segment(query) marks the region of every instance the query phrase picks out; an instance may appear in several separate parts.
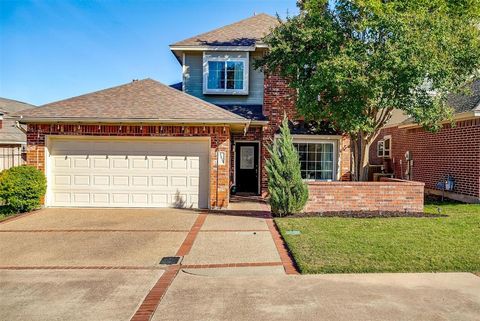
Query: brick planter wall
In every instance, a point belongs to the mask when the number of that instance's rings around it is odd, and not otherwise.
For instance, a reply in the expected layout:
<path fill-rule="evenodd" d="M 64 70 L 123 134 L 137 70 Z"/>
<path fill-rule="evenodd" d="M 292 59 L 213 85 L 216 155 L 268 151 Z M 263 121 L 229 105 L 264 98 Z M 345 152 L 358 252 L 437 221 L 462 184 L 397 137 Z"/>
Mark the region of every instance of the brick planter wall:
<path fill-rule="evenodd" d="M 210 137 L 210 207 L 227 207 L 229 202 L 229 182 L 230 132 L 229 127 L 219 126 L 172 126 L 150 125 L 139 126 L 135 125 L 105 125 L 91 124 L 87 125 L 83 124 L 29 124 L 27 127 L 27 164 L 33 166 L 45 172 L 45 144 L 47 135 L 52 135 L 59 136 L 64 135 L 126 137 Z M 216 150 L 225 152 L 226 158 L 226 164 L 219 167 L 218 172 L 218 189 L 217 186 Z M 217 201 L 217 190 L 218 192 L 218 204 Z"/>
<path fill-rule="evenodd" d="M 382 164 L 383 160 L 377 157 L 377 141 L 387 135 L 392 135 L 392 149 L 391 166 L 396 178 L 402 178 L 406 169 L 405 152 L 410 151 L 413 157 L 412 180 L 424 182 L 427 190 L 435 190 L 437 182 L 441 181 L 448 174 L 454 178 L 456 183 L 454 193 L 450 193 L 449 197 L 463 201 L 480 203 L 480 118 L 457 121 L 454 127 L 446 123 L 441 130 L 436 133 L 427 132 L 421 128 L 404 128 L 392 127 L 383 129 L 376 141 L 372 145 L 370 151 L 370 164 Z"/>
<path fill-rule="evenodd" d="M 340 181 L 332 182 L 312 182 L 308 184 L 309 192 L 309 199 L 305 208 L 305 212 L 367 211 L 392 211 L 423 212 L 424 196 L 424 183 L 391 179 L 384 178 L 379 182 L 344 182 Z"/>

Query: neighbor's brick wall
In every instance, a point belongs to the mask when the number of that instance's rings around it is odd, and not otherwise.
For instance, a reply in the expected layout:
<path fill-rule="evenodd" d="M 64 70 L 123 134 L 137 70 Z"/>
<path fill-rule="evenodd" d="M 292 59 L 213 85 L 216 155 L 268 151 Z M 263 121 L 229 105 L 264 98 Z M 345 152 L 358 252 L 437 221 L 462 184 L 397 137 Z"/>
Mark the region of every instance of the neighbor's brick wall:
<path fill-rule="evenodd" d="M 312 182 L 308 184 L 309 192 L 309 199 L 305 208 L 305 212 L 325 212 L 348 211 L 394 211 L 423 212 L 424 194 L 424 184 L 419 182 L 404 181 L 387 179 L 383 179 L 379 182 Z"/>
<path fill-rule="evenodd" d="M 230 132 L 229 127 L 217 126 L 163 126 L 159 125 L 155 126 L 105 125 L 76 125 L 70 124 L 66 125 L 48 124 L 29 124 L 27 127 L 27 164 L 33 166 L 45 172 L 45 139 L 46 135 L 112 136 L 147 137 L 211 137 L 210 156 L 210 203 L 211 207 L 227 207 L 229 200 L 229 172 L 230 142 Z M 217 178 L 216 153 L 217 149 L 226 153 L 226 165 L 220 166 L 218 170 L 218 204 L 217 201 Z"/>
<path fill-rule="evenodd" d="M 376 141 L 382 139 L 384 135 L 392 135 L 392 154 L 391 163 L 396 178 L 402 178 L 405 171 L 405 160 L 404 155 L 406 151 L 411 151 L 413 158 L 412 180 L 425 182 L 425 188 L 434 189 L 437 183 L 449 173 L 456 181 L 455 193 L 475 198 L 480 199 L 480 118 L 474 119 L 456 122 L 456 126 L 452 128 L 451 124 L 444 125 L 442 129 L 436 133 L 427 132 L 421 128 L 401 128 L 395 127 L 383 129 Z M 382 160 L 376 156 L 377 147 L 375 140 L 370 151 L 370 164 L 382 164 Z M 399 166 L 402 159 L 403 167 Z"/>

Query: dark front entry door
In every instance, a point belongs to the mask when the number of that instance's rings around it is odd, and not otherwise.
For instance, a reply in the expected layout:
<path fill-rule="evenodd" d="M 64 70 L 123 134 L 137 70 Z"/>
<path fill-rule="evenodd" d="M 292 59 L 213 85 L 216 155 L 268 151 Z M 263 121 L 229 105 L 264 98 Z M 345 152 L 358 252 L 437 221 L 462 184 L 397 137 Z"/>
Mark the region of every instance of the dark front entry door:
<path fill-rule="evenodd" d="M 237 192 L 242 192 L 253 193 L 258 194 L 258 174 L 259 170 L 258 166 L 259 154 L 259 148 L 257 143 L 236 143 L 235 158 L 236 156 L 236 182 Z"/>

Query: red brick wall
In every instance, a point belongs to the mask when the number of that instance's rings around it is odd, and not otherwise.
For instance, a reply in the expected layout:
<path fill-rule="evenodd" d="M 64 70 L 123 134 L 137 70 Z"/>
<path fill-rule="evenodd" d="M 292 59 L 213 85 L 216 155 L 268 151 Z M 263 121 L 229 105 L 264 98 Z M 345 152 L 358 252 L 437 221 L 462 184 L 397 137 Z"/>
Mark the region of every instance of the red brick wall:
<path fill-rule="evenodd" d="M 268 152 L 266 148 L 271 142 L 283 119 L 285 112 L 289 119 L 301 119 L 296 110 L 295 106 L 296 94 L 295 90 L 288 86 L 288 81 L 276 74 L 271 74 L 265 73 L 264 84 L 264 94 L 263 111 L 264 115 L 268 117 L 269 121 L 263 132 L 262 151 L 263 158 L 268 157 Z M 341 180 L 350 180 L 350 141 L 348 136 L 344 136 L 340 143 L 340 174 Z M 263 169 L 262 173 L 261 184 L 263 194 L 267 193 L 267 174 Z"/>
<path fill-rule="evenodd" d="M 393 180 L 386 180 L 379 182 L 312 182 L 308 184 L 309 192 L 309 199 L 305 208 L 305 212 L 325 212 L 348 211 L 394 211 L 423 212 L 424 194 L 424 184 L 417 182 Z"/>
<path fill-rule="evenodd" d="M 384 135 L 392 135 L 392 155 L 391 162 L 395 177 L 402 178 L 405 171 L 405 152 L 410 151 L 413 157 L 412 180 L 425 182 L 425 188 L 434 189 L 437 183 L 449 174 L 456 180 L 455 193 L 468 196 L 480 200 L 480 118 L 456 122 L 456 128 L 446 124 L 438 133 L 427 132 L 421 128 L 400 128 L 396 127 L 383 129 L 376 141 L 382 139 Z M 377 149 L 375 141 L 370 151 L 371 164 L 381 164 L 383 160 L 376 156 Z M 399 164 L 402 159 L 402 166 Z"/>
<path fill-rule="evenodd" d="M 46 135 L 71 135 L 94 136 L 118 136 L 141 137 L 211 137 L 210 156 L 210 207 L 227 207 L 229 200 L 229 181 L 230 133 L 229 127 L 217 126 L 163 126 L 159 125 L 155 126 L 105 125 L 82 125 L 32 124 L 27 125 L 27 164 L 34 166 L 44 171 L 45 169 L 45 139 Z M 218 170 L 218 189 L 217 186 L 217 174 L 216 157 L 217 147 L 219 151 L 224 151 L 226 156 L 226 165 L 220 166 Z"/>

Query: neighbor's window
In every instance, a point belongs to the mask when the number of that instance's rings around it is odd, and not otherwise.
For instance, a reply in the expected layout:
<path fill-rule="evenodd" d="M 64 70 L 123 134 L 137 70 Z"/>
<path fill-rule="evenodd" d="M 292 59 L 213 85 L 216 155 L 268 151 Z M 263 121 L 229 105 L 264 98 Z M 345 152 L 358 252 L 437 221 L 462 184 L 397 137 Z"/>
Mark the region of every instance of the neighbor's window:
<path fill-rule="evenodd" d="M 384 142 L 383 140 L 379 140 L 377 143 L 377 156 L 379 157 L 383 157 L 384 149 Z"/>
<path fill-rule="evenodd" d="M 378 141 L 377 144 L 377 156 L 380 157 L 385 157 L 387 158 L 391 156 L 391 136 L 385 136 L 383 139 Z"/>
<path fill-rule="evenodd" d="M 300 161 L 302 178 L 309 180 L 334 180 L 334 170 L 335 166 L 334 161 L 334 143 L 312 143 L 308 142 L 304 143 L 293 143 L 298 152 Z"/>
<path fill-rule="evenodd" d="M 204 93 L 223 94 L 248 94 L 248 81 L 247 77 L 248 69 L 246 65 L 248 59 L 229 59 L 214 58 L 206 61 L 206 86 L 204 86 Z"/>

